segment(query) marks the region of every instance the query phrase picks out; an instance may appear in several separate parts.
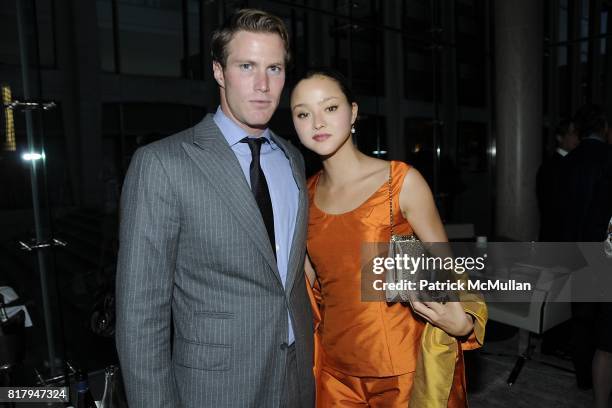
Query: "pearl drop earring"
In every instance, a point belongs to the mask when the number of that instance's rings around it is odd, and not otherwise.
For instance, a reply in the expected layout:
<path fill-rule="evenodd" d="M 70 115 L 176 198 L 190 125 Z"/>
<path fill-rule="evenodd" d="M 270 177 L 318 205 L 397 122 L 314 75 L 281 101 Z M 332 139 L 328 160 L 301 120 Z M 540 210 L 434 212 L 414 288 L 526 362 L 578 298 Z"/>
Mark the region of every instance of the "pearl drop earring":
<path fill-rule="evenodd" d="M 356 131 L 354 125 L 352 125 L 351 128 L 351 133 L 354 134 L 355 134 Z"/>

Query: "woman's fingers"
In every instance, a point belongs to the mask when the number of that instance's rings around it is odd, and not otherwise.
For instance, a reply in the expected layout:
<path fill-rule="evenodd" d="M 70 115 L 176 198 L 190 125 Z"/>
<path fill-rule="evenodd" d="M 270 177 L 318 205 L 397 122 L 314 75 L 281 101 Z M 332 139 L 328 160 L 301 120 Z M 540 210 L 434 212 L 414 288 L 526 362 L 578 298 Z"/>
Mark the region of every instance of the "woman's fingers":
<path fill-rule="evenodd" d="M 429 308 L 437 312 L 438 313 L 442 313 L 445 309 L 445 304 L 442 304 L 438 302 L 432 301 L 424 301 L 423 304 Z"/>
<path fill-rule="evenodd" d="M 413 310 L 430 322 L 430 323 L 435 324 L 436 319 L 437 315 L 436 311 L 426 305 L 423 302 L 415 301 L 412 304 Z"/>
<path fill-rule="evenodd" d="M 464 335 L 468 329 L 469 323 L 461 304 L 454 302 L 443 304 L 435 302 L 424 302 L 415 301 L 411 302 L 414 312 L 430 323 L 440 328 L 453 336 Z"/>

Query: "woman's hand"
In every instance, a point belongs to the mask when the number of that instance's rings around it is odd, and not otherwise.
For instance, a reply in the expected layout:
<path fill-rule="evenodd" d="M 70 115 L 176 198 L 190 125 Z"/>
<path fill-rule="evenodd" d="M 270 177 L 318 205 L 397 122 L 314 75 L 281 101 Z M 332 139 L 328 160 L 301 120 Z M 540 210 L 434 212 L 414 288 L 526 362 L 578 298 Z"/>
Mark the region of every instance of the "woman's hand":
<path fill-rule="evenodd" d="M 411 304 L 414 312 L 433 325 L 443 330 L 448 334 L 455 337 L 461 337 L 466 336 L 471 333 L 474 327 L 473 318 L 464 311 L 460 302 L 449 302 L 444 304 L 437 302 L 423 302 L 413 301 Z"/>

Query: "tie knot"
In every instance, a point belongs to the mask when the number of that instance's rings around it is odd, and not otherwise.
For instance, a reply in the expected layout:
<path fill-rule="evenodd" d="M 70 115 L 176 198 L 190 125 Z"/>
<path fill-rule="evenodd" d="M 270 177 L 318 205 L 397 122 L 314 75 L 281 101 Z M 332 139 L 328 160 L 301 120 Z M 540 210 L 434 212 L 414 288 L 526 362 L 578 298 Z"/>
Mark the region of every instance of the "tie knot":
<path fill-rule="evenodd" d="M 259 155 L 260 149 L 261 149 L 261 145 L 266 141 L 266 137 L 256 137 L 258 138 L 245 137 L 239 142 L 246 143 L 247 143 L 253 155 Z"/>

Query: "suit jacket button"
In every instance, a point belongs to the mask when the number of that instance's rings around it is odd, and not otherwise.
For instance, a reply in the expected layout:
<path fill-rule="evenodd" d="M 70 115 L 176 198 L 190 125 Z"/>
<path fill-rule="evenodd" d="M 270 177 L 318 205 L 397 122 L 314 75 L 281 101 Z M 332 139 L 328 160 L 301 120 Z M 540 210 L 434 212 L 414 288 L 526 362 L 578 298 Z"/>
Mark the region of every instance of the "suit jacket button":
<path fill-rule="evenodd" d="M 288 344 L 287 343 L 283 343 L 280 345 L 280 349 L 282 350 L 286 350 L 288 348 Z"/>

